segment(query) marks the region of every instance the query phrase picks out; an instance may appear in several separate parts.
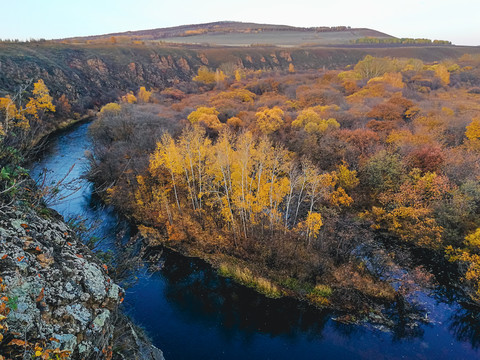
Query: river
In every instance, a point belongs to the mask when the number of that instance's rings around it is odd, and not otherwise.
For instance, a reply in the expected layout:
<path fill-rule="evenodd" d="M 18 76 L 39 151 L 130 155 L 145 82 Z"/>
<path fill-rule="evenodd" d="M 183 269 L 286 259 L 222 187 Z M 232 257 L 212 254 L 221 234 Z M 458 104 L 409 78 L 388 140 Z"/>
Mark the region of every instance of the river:
<path fill-rule="evenodd" d="M 344 359 L 469 359 L 480 358 L 480 318 L 477 310 L 462 307 L 456 303 L 454 295 L 441 286 L 418 295 L 431 322 L 427 324 L 421 323 L 408 331 L 390 331 L 371 325 L 357 325 L 343 324 L 332 319 L 338 314 L 327 311 L 321 311 L 291 299 L 268 299 L 227 279 L 221 277 L 201 260 L 187 258 L 169 251 L 163 251 L 157 271 L 153 271 L 147 266 L 142 266 L 135 270 L 135 282 L 127 290 L 123 310 L 149 334 L 154 344 L 163 351 L 166 359 Z M 92 194 L 92 184 L 80 177 L 89 166 L 84 154 L 92 145 L 88 136 L 88 124 L 83 122 L 53 137 L 39 160 L 32 165 L 30 174 L 40 182 L 52 184 L 69 174 L 63 183 L 74 181 L 79 190 L 62 200 L 52 202 L 51 206 L 67 218 L 81 216 L 89 221 L 98 223 L 97 234 L 107 239 L 99 246 L 105 250 L 114 247 L 116 237 L 128 235 L 128 224 L 119 218 L 111 208 L 102 205 Z M 58 198 L 72 190 L 61 189 Z M 45 178 L 41 175 L 43 169 L 49 169 Z"/>

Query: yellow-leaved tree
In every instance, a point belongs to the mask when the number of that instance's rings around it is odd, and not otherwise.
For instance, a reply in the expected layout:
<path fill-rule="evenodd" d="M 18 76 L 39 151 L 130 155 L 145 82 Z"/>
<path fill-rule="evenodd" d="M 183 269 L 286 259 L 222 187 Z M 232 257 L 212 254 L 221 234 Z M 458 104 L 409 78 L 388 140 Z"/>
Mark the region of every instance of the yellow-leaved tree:
<path fill-rule="evenodd" d="M 55 111 L 55 107 L 52 103 L 53 98 L 50 96 L 49 91 L 43 80 L 39 79 L 34 85 L 33 93 L 34 97 L 30 99 L 26 106 L 26 112 L 31 115 L 36 119 L 40 119 L 44 112 L 50 111 L 53 112 Z"/>
<path fill-rule="evenodd" d="M 438 65 L 433 65 L 432 67 L 434 71 L 436 76 L 440 79 L 443 85 L 448 85 L 450 82 L 450 74 L 448 70 L 445 66 L 441 64 L 436 64 Z"/>
<path fill-rule="evenodd" d="M 0 135 L 3 136 L 7 134 L 12 123 L 16 126 L 23 128 L 28 128 L 28 121 L 24 115 L 18 109 L 16 105 L 10 96 L 5 97 L 0 99 L 0 113 L 2 121 L 0 124 Z"/>
<path fill-rule="evenodd" d="M 308 214 L 306 221 L 305 219 L 306 229 L 307 227 L 306 235 L 308 243 L 310 244 L 311 240 L 317 238 L 318 235 L 321 227 L 322 227 L 323 223 L 321 214 L 316 212 L 311 212 L 311 210 Z"/>
<path fill-rule="evenodd" d="M 135 96 L 132 92 L 130 92 L 121 97 L 121 101 L 127 103 L 135 103 L 137 102 L 137 98 Z"/>
<path fill-rule="evenodd" d="M 332 118 L 326 119 L 322 119 L 318 113 L 315 108 L 310 107 L 301 111 L 297 117 L 292 123 L 293 128 L 303 128 L 307 133 L 320 135 L 330 129 L 336 129 L 340 127 L 340 124 L 336 120 Z"/>
<path fill-rule="evenodd" d="M 235 72 L 234 77 L 235 75 L 235 79 L 237 82 L 240 81 L 246 77 L 245 71 L 242 69 L 236 69 Z"/>
<path fill-rule="evenodd" d="M 472 119 L 471 123 L 466 127 L 466 131 L 465 134 L 468 139 L 472 141 L 475 141 L 480 139 L 480 117 L 477 117 Z"/>
<path fill-rule="evenodd" d="M 460 266 L 461 269 L 464 274 L 462 278 L 473 286 L 474 290 L 470 295 L 474 301 L 480 301 L 480 228 L 477 228 L 476 231 L 466 236 L 464 242 L 465 248 L 454 249 L 451 245 L 446 248 L 446 252 L 451 262 L 457 262 Z"/>
<path fill-rule="evenodd" d="M 193 78 L 194 81 L 199 82 L 206 84 L 220 83 L 226 79 L 226 75 L 225 74 L 222 70 L 218 69 L 214 72 L 209 70 L 206 66 L 201 66 L 198 70 L 197 74 L 198 75 Z"/>
<path fill-rule="evenodd" d="M 394 66 L 392 60 L 387 58 L 379 58 L 368 55 L 365 58 L 357 63 L 353 70 L 363 78 L 369 79 L 381 76 L 387 72 L 390 72 L 394 70 Z"/>
<path fill-rule="evenodd" d="M 147 91 L 145 87 L 143 85 L 139 90 L 137 94 L 137 98 L 140 102 L 147 103 L 151 100 L 152 92 L 153 91 Z"/>
<path fill-rule="evenodd" d="M 291 232 L 292 236 L 305 237 L 309 244 L 316 239 L 323 224 L 317 205 L 328 200 L 334 190 L 336 176 L 329 174 L 320 174 L 313 164 L 307 161 L 294 165 L 291 152 L 279 146 L 275 147 L 268 138 L 257 139 L 250 131 L 235 134 L 223 129 L 214 143 L 207 135 L 205 129 L 196 124 L 185 129 L 177 141 L 165 133 L 150 159 L 149 171 L 150 177 L 139 177 L 136 201 L 139 211 L 155 225 L 165 225 L 171 239 L 182 240 L 194 235 L 206 242 L 219 244 L 231 240 L 236 247 L 242 239 L 255 238 L 261 232 L 263 236 L 274 236 L 277 231 Z M 298 226 L 297 219 L 303 224 Z"/>
<path fill-rule="evenodd" d="M 187 118 L 192 125 L 196 124 L 200 124 L 217 132 L 221 130 L 224 126 L 219 120 L 218 117 L 219 112 L 213 107 L 200 107 L 196 109 L 196 110 L 189 114 Z"/>
<path fill-rule="evenodd" d="M 265 134 L 269 134 L 274 132 L 281 128 L 284 123 L 284 113 L 282 109 L 276 106 L 271 109 L 269 108 L 265 108 L 257 112 L 255 116 L 256 116 L 257 125 L 261 132 Z"/>
<path fill-rule="evenodd" d="M 100 113 L 101 114 L 105 114 L 110 113 L 117 114 L 121 111 L 121 107 L 119 104 L 115 103 L 108 103 L 101 108 Z"/>
<path fill-rule="evenodd" d="M 28 130 L 30 127 L 30 121 L 40 121 L 46 112 L 55 112 L 55 107 L 52 102 L 53 98 L 49 95 L 49 90 L 42 79 L 40 79 L 34 84 L 34 88 L 32 92 L 33 96 L 29 98 L 27 104 L 22 103 L 20 93 L 23 89 L 12 97 L 8 96 L 0 99 L 0 134 L 6 135 L 12 126 L 24 130 Z"/>

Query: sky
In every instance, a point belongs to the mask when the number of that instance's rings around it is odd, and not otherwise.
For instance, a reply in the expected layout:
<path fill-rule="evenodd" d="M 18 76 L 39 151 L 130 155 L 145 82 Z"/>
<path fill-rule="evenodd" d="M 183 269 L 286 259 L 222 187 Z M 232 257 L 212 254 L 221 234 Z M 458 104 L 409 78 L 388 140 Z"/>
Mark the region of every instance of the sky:
<path fill-rule="evenodd" d="M 407 37 L 449 40 L 458 45 L 480 45 L 480 0 L 399 0 L 393 1 L 381 0 L 235 0 L 69 0 L 0 0 L 2 4 L 2 14 L 0 22 L 0 39 L 55 39 L 68 37 L 94 35 L 133 30 L 140 30 L 227 20 L 273 24 L 283 24 L 303 27 L 320 26 L 336 26 L 340 25 L 371 28 L 398 37 Z"/>

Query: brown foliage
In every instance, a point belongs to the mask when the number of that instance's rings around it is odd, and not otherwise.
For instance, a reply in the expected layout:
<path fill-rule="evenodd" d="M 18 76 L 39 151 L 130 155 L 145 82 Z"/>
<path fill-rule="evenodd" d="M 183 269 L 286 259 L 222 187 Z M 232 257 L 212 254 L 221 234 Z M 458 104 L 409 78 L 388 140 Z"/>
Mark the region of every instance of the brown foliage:
<path fill-rule="evenodd" d="M 444 164 L 445 160 L 445 156 L 440 146 L 438 145 L 427 144 L 420 147 L 416 148 L 409 154 L 407 158 L 407 162 L 411 168 L 418 168 L 425 172 L 437 172 L 441 169 Z"/>

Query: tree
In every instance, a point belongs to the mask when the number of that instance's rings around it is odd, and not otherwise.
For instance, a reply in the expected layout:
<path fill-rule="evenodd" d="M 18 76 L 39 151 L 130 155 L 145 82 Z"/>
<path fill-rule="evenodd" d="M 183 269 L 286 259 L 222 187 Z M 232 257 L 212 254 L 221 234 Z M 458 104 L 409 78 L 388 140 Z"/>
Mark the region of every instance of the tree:
<path fill-rule="evenodd" d="M 197 82 L 202 82 L 206 84 L 211 84 L 216 82 L 217 80 L 216 76 L 216 72 L 210 72 L 206 66 L 201 66 L 198 70 L 197 75 L 192 79 Z"/>
<path fill-rule="evenodd" d="M 201 124 L 206 127 L 218 132 L 222 129 L 224 125 L 219 121 L 218 116 L 219 112 L 213 107 L 200 107 L 188 115 L 188 119 L 191 124 Z"/>
<path fill-rule="evenodd" d="M 372 85 L 376 83 L 380 83 L 384 84 L 389 85 L 394 88 L 398 88 L 400 89 L 404 87 L 406 85 L 403 83 L 402 74 L 400 73 L 395 73 L 387 72 L 381 76 L 372 78 L 369 80 L 367 84 Z"/>
<path fill-rule="evenodd" d="M 294 63 L 289 63 L 289 67 L 288 69 L 289 73 L 295 73 L 295 68 L 293 64 Z"/>
<path fill-rule="evenodd" d="M 374 222 L 373 228 L 387 230 L 401 239 L 405 241 L 414 243 L 418 246 L 437 249 L 442 245 L 442 236 L 444 229 L 437 221 L 435 214 L 435 209 L 443 202 L 450 197 L 452 186 L 446 177 L 435 173 L 426 173 L 422 175 L 419 169 L 414 169 L 408 175 L 405 180 L 396 191 L 389 190 L 379 195 L 379 199 L 382 207 L 373 206 L 371 211 L 366 211 L 364 215 Z"/>
<path fill-rule="evenodd" d="M 298 128 L 303 128 L 307 133 L 321 135 L 329 129 L 337 129 L 341 126 L 336 120 L 332 118 L 326 119 L 322 119 L 315 109 L 320 108 L 326 108 L 321 106 L 313 108 L 311 107 L 302 110 L 295 120 L 292 122 L 292 126 Z"/>
<path fill-rule="evenodd" d="M 311 210 L 308 214 L 307 218 L 305 221 L 306 229 L 307 227 L 306 235 L 308 243 L 310 244 L 312 238 L 316 239 L 321 228 L 323 224 L 321 214 L 316 212 L 311 212 Z"/>
<path fill-rule="evenodd" d="M 363 129 L 358 129 L 352 130 L 348 129 L 344 129 L 339 131 L 339 136 L 347 143 L 354 154 L 355 160 L 359 160 L 368 156 L 372 154 L 378 146 L 380 142 L 380 138 L 374 131 Z"/>
<path fill-rule="evenodd" d="M 33 97 L 30 97 L 27 104 L 23 105 L 21 96 L 26 87 L 21 89 L 12 99 L 9 95 L 4 98 L 0 98 L 0 111 L 3 116 L 3 123 L 0 130 L 4 133 L 9 133 L 11 122 L 16 127 L 25 130 L 30 129 L 30 122 L 34 120 L 38 122 L 41 120 L 46 112 L 55 112 L 55 107 L 52 102 L 53 98 L 49 94 L 49 90 L 42 79 L 40 79 L 34 84 L 34 88 L 32 92 Z"/>
<path fill-rule="evenodd" d="M 244 124 L 242 120 L 240 118 L 236 117 L 232 117 L 227 120 L 227 125 L 228 125 L 233 128 L 237 130 L 244 126 Z"/>
<path fill-rule="evenodd" d="M 223 71 L 219 69 L 217 69 L 215 73 L 215 81 L 217 85 L 218 85 L 226 79 L 227 77 Z"/>
<path fill-rule="evenodd" d="M 456 262 L 461 265 L 461 269 L 464 274 L 463 278 L 472 285 L 474 291 L 469 294 L 474 301 L 480 302 L 480 228 L 477 228 L 475 231 L 467 235 L 464 242 L 465 247 L 456 249 L 451 246 L 446 246 L 446 254 L 449 255 L 449 261 Z"/>
<path fill-rule="evenodd" d="M 256 116 L 257 125 L 261 132 L 265 134 L 269 134 L 274 132 L 281 128 L 284 122 L 283 118 L 284 114 L 283 110 L 276 106 L 271 109 L 265 108 L 257 112 L 255 116 Z"/>
<path fill-rule="evenodd" d="M 255 98 L 256 98 L 256 94 L 246 89 L 236 89 L 228 91 L 223 91 L 219 93 L 211 98 L 210 102 L 215 104 L 224 100 L 234 100 L 241 103 L 253 103 Z"/>
<path fill-rule="evenodd" d="M 371 79 L 372 78 L 381 76 L 387 72 L 393 71 L 393 65 L 390 59 L 386 58 L 378 58 L 370 55 L 366 55 L 364 59 L 360 61 L 355 65 L 354 70 L 363 78 Z"/>
<path fill-rule="evenodd" d="M 338 165 L 337 168 L 336 173 L 337 181 L 337 185 L 347 190 L 350 190 L 356 187 L 359 183 L 360 182 L 357 176 L 357 171 L 355 170 L 349 170 L 348 168 L 348 164 L 343 161 L 342 164 Z"/>
<path fill-rule="evenodd" d="M 150 101 L 152 95 L 152 91 L 147 91 L 145 87 L 141 86 L 139 90 L 137 96 L 137 97 L 140 102 L 147 103 Z"/>
<path fill-rule="evenodd" d="M 445 157 L 444 153 L 439 145 L 427 144 L 416 148 L 408 155 L 407 162 L 412 168 L 418 168 L 424 172 L 435 172 L 440 170 L 443 165 L 445 161 Z"/>
<path fill-rule="evenodd" d="M 315 123 L 321 121 L 321 117 L 320 116 L 313 108 L 309 107 L 301 111 L 297 118 L 292 122 L 292 126 L 300 128 L 305 127 L 305 125 L 311 122 Z"/>
<path fill-rule="evenodd" d="M 137 101 L 137 99 L 133 93 L 134 92 L 130 92 L 121 97 L 121 101 L 127 103 L 136 103 Z"/>
<path fill-rule="evenodd" d="M 335 119 L 331 118 L 327 119 L 323 119 L 318 122 L 310 122 L 305 125 L 304 129 L 307 133 L 320 135 L 326 132 L 327 130 L 332 129 L 337 129 L 341 126 L 340 125 Z"/>
<path fill-rule="evenodd" d="M 31 115 L 36 119 L 40 119 L 46 111 L 55 112 L 55 107 L 52 103 L 53 98 L 49 95 L 49 90 L 42 79 L 39 79 L 34 85 L 33 93 L 34 97 L 30 99 L 25 108 L 26 112 Z"/>
<path fill-rule="evenodd" d="M 450 74 L 448 70 L 445 66 L 441 64 L 436 64 L 438 65 L 433 65 L 432 68 L 435 71 L 435 75 L 439 78 L 444 86 L 449 84 L 450 82 Z"/>
<path fill-rule="evenodd" d="M 60 98 L 57 100 L 57 104 L 56 109 L 58 114 L 59 113 L 63 116 L 68 116 L 71 112 L 71 106 L 65 94 L 62 94 Z"/>
<path fill-rule="evenodd" d="M 471 123 L 466 127 L 466 131 L 465 134 L 468 139 L 472 141 L 475 141 L 480 139 L 480 117 L 477 117 L 472 119 Z"/>
<path fill-rule="evenodd" d="M 243 69 L 236 69 L 235 72 L 235 80 L 238 82 L 245 78 L 246 77 L 245 72 Z"/>
<path fill-rule="evenodd" d="M 19 111 L 16 105 L 10 96 L 5 97 L 0 99 L 0 111 L 2 115 L 3 120 L 1 126 L 1 135 L 5 135 L 9 132 L 11 123 L 13 122 L 15 126 L 25 129 L 29 129 L 29 124 L 27 119 L 23 113 Z"/>
<path fill-rule="evenodd" d="M 369 159 L 365 165 L 361 170 L 362 178 L 362 185 L 366 186 L 374 192 L 372 193 L 377 193 L 397 190 L 404 179 L 405 175 L 405 168 L 399 156 L 395 154 L 391 154 L 384 150 L 382 150 Z"/>

